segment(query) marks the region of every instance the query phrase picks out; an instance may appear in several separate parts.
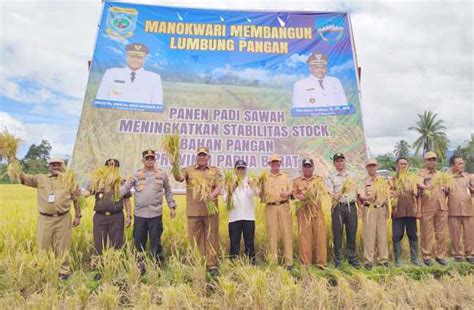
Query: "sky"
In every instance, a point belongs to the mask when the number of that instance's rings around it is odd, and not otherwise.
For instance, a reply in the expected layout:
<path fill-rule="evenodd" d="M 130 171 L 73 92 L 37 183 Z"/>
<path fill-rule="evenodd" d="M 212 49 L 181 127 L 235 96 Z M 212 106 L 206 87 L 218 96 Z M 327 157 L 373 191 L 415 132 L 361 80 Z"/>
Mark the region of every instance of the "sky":
<path fill-rule="evenodd" d="M 403 139 L 411 143 L 416 139 L 416 133 L 407 129 L 417 121 L 417 115 L 426 110 L 435 111 L 445 124 L 452 149 L 469 139 L 474 127 L 473 102 L 473 65 L 474 61 L 473 40 L 473 1 L 368 1 L 250 0 L 231 1 L 227 0 L 168 0 L 154 1 L 140 0 L 127 2 L 199 8 L 246 10 L 267 10 L 348 11 L 351 17 L 358 62 L 362 68 L 361 89 L 363 118 L 369 149 L 373 156 L 392 152 L 397 141 Z M 92 57 L 102 4 L 100 0 L 67 1 L 37 0 L 0 0 L 0 128 L 7 128 L 25 141 L 20 153 L 20 158 L 30 144 L 39 144 L 43 138 L 53 145 L 52 155 L 66 157 L 71 156 L 79 122 L 88 75 L 87 63 Z"/>

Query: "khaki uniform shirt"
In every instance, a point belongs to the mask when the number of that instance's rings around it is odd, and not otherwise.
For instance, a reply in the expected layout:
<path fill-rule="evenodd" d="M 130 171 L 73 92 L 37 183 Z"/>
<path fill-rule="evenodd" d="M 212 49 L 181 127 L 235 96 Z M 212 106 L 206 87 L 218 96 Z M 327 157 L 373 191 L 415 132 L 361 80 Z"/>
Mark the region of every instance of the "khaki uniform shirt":
<path fill-rule="evenodd" d="M 392 213 L 392 218 L 415 217 L 419 216 L 416 214 L 417 208 L 417 202 L 416 198 L 417 196 L 417 192 L 409 191 L 400 192 L 396 200 L 397 202 L 395 206 L 393 206 Z M 391 184 L 392 190 L 396 190 L 396 177 L 391 179 Z"/>
<path fill-rule="evenodd" d="M 453 175 L 454 181 L 453 189 L 452 187 L 448 194 L 448 200 L 449 216 L 474 216 L 474 207 L 472 202 L 471 195 L 470 187 L 473 181 L 471 176 L 467 173 L 464 172 Z"/>
<path fill-rule="evenodd" d="M 368 197 L 374 194 L 374 190 L 373 186 L 377 179 L 382 177 L 378 176 L 372 177 L 371 176 L 367 176 L 367 177 L 363 179 L 361 184 L 358 186 L 357 193 L 358 195 L 362 195 L 366 197 Z M 375 207 L 379 207 L 386 206 L 388 200 L 377 197 L 376 196 L 376 200 L 372 203 Z M 364 206 L 369 206 L 371 203 L 367 201 L 363 201 Z"/>
<path fill-rule="evenodd" d="M 206 201 L 202 201 L 198 193 L 195 194 L 193 187 L 197 179 L 201 177 L 205 177 L 209 185 L 213 191 L 222 183 L 222 175 L 220 171 L 217 167 L 211 166 L 207 166 L 202 169 L 197 166 L 199 165 L 193 165 L 185 168 L 181 170 L 181 175 L 177 176 L 176 180 L 181 181 L 185 180 L 187 185 L 186 188 L 187 212 L 187 217 L 200 216 L 208 216 Z M 214 201 L 217 206 L 217 196 Z"/>
<path fill-rule="evenodd" d="M 335 173 L 329 175 L 326 181 L 326 186 L 331 194 L 335 194 L 340 193 L 342 190 L 344 182 L 347 178 L 349 178 L 356 182 L 356 179 L 350 174 L 346 171 L 345 173 L 341 173 L 336 171 Z M 346 194 L 342 195 L 338 202 L 342 203 L 354 202 L 356 199 L 356 187 L 353 190 Z"/>
<path fill-rule="evenodd" d="M 446 193 L 440 188 L 437 187 L 430 190 L 429 196 L 426 191 L 422 191 L 421 204 L 421 208 L 422 212 L 431 212 L 440 209 L 446 212 L 448 209 L 446 201 Z M 420 182 L 428 186 L 432 184 L 433 179 L 437 172 L 438 171 L 431 171 L 427 169 L 424 169 L 419 172 Z"/>
<path fill-rule="evenodd" d="M 264 184 L 263 193 L 263 202 L 268 204 L 269 203 L 279 203 L 283 202 L 288 201 L 288 199 L 284 199 L 280 197 L 281 192 L 285 192 L 292 191 L 292 184 L 288 174 L 283 172 L 279 172 L 278 174 L 269 173 L 268 178 Z"/>
<path fill-rule="evenodd" d="M 313 185 L 316 181 L 321 181 L 324 185 L 323 179 L 319 176 L 313 176 L 309 178 L 303 177 L 305 176 L 300 176 L 293 181 L 293 190 L 294 194 L 301 194 L 299 193 L 305 194 Z M 317 215 L 316 211 L 322 207 L 308 202 L 306 203 L 305 204 L 305 208 L 309 209 L 312 211 L 313 217 Z"/>
<path fill-rule="evenodd" d="M 64 183 L 59 182 L 58 177 L 49 173 L 47 174 L 30 175 L 24 174 L 21 178 L 21 183 L 27 186 L 37 188 L 37 203 L 39 212 L 52 215 L 54 214 L 63 213 L 70 210 L 72 202 L 77 200 L 79 197 L 72 191 L 66 187 Z M 54 202 L 49 202 L 50 195 L 54 195 Z"/>
<path fill-rule="evenodd" d="M 121 194 L 124 195 L 130 193 L 130 189 L 134 186 L 135 190 L 134 204 L 135 202 L 134 215 L 143 218 L 154 218 L 162 215 L 163 209 L 163 195 L 165 195 L 169 208 L 175 208 L 176 204 L 173 197 L 167 174 L 157 167 L 154 171 L 146 171 L 143 169 L 137 170 L 131 179 L 127 180 L 121 188 Z"/>

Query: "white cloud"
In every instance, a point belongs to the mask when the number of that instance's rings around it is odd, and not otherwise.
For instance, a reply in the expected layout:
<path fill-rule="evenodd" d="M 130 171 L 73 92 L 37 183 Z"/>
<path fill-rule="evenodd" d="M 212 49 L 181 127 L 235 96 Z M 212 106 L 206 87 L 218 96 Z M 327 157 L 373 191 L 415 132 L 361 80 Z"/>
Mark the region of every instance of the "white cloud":
<path fill-rule="evenodd" d="M 303 55 L 296 54 L 292 54 L 285 62 L 285 63 L 288 67 L 293 68 L 297 67 L 298 65 L 302 63 L 306 63 L 307 59 L 308 59 L 309 55 L 307 55 L 301 54 Z"/>
<path fill-rule="evenodd" d="M 12 134 L 22 139 L 22 140 L 26 139 L 27 135 L 26 129 L 24 124 L 20 121 L 16 119 L 9 114 L 5 112 L 0 112 L 0 131 L 2 131 L 6 129 Z"/>

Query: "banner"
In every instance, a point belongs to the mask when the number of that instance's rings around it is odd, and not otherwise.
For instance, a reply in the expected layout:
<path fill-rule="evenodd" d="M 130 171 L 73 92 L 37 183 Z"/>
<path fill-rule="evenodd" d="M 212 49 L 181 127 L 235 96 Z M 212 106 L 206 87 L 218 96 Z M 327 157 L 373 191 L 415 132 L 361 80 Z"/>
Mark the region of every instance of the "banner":
<path fill-rule="evenodd" d="M 361 113 L 357 67 L 349 17 L 347 13 L 233 11 L 181 8 L 105 2 L 99 28 L 71 167 L 77 171 L 81 182 L 85 184 L 88 173 L 110 158 L 120 159 L 122 172 L 128 174 L 141 167 L 141 151 L 154 148 L 158 154 L 157 165 L 168 171 L 170 164 L 161 146 L 163 136 L 175 132 L 181 135 L 181 166 L 194 165 L 197 147 L 206 145 L 210 150 L 212 164 L 224 169 L 232 168 L 237 159 L 244 159 L 251 170 L 268 169 L 268 159 L 273 152 L 282 155 L 282 168 L 294 177 L 299 173 L 302 159 L 309 156 L 316 161 L 316 174 L 326 175 L 332 168 L 332 155 L 337 152 L 345 153 L 349 169 L 360 172 L 367 155 Z"/>

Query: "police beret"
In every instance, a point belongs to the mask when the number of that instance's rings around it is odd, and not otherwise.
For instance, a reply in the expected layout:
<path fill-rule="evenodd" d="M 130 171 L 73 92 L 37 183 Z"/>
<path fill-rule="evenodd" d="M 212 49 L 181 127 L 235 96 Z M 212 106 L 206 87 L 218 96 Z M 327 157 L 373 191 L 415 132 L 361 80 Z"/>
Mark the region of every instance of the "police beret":
<path fill-rule="evenodd" d="M 315 52 L 309 56 L 307 60 L 307 64 L 311 66 L 316 65 L 323 66 L 327 65 L 328 61 L 327 60 L 327 56 L 319 52 Z"/>
<path fill-rule="evenodd" d="M 131 43 L 126 46 L 126 51 L 128 52 L 130 51 L 135 52 L 139 52 L 143 53 L 148 54 L 149 51 L 146 45 L 139 43 Z"/>
<path fill-rule="evenodd" d="M 309 165 L 313 167 L 314 165 L 314 161 L 310 158 L 305 158 L 304 160 L 303 158 L 302 165 L 302 166 Z"/>

